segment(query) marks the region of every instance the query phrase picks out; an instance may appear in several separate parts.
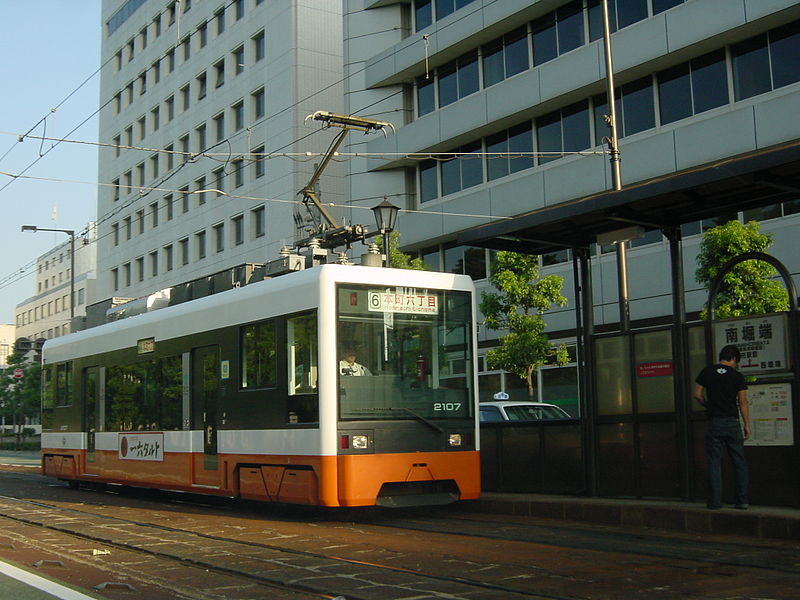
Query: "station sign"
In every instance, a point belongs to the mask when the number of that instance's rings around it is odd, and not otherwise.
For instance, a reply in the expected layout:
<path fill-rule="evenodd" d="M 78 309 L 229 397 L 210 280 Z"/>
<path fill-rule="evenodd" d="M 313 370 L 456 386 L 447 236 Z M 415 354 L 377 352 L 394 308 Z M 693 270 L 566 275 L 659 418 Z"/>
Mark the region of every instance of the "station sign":
<path fill-rule="evenodd" d="M 716 321 L 713 325 L 714 347 L 714 360 L 725 345 L 735 345 L 741 353 L 739 368 L 743 375 L 785 371 L 789 369 L 788 345 L 786 336 L 787 328 L 786 314 L 773 314 Z"/>

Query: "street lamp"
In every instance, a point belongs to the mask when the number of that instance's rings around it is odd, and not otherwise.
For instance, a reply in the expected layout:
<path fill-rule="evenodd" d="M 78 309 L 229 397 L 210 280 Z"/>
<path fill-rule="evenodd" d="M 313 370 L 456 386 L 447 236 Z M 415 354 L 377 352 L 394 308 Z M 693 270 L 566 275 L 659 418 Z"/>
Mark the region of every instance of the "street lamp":
<path fill-rule="evenodd" d="M 385 256 L 385 266 L 389 267 L 389 235 L 394 229 L 398 213 L 400 209 L 389 202 L 385 197 L 382 203 L 372 208 L 378 228 L 383 237 L 383 244 Z"/>
<path fill-rule="evenodd" d="M 74 311 L 75 301 L 74 294 L 75 272 L 74 266 L 75 250 L 74 246 L 75 236 L 75 231 L 66 229 L 43 228 L 33 225 L 24 225 L 20 227 L 22 232 L 29 231 L 35 232 L 40 231 L 58 232 L 67 234 L 70 239 L 70 317 L 71 321 L 74 317 Z M 72 329 L 72 321 L 70 323 L 70 333 Z"/>

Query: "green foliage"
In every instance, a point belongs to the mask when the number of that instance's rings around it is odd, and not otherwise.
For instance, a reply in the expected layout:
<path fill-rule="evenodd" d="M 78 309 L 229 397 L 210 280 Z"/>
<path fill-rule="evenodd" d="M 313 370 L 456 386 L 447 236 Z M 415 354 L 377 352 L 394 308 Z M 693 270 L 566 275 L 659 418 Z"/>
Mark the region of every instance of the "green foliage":
<path fill-rule="evenodd" d="M 783 311 L 788 309 L 788 294 L 782 282 L 771 279 L 778 274 L 772 265 L 763 261 L 749 260 L 737 265 L 725 275 L 717 293 L 715 304 L 715 317 L 728 318 Z M 759 225 L 755 220 L 743 225 L 737 221 L 731 221 L 724 225 L 712 228 L 705 232 L 697 260 L 696 280 L 708 290 L 723 266 L 734 257 L 751 252 L 766 252 L 772 243 L 772 236 L 759 232 Z M 701 318 L 707 318 L 708 306 L 701 312 Z"/>
<path fill-rule="evenodd" d="M 418 257 L 413 258 L 409 255 L 404 253 L 399 250 L 399 245 L 400 231 L 394 230 L 389 233 L 389 265 L 393 268 L 417 270 L 428 270 L 428 266 Z M 383 253 L 383 240 L 381 236 L 375 239 L 378 246 Z"/>
<path fill-rule="evenodd" d="M 5 372 L 6 378 L 0 386 L 0 413 L 5 419 L 6 424 L 14 425 L 14 433 L 17 439 L 17 444 L 21 443 L 24 432 L 22 427 L 26 419 L 33 420 L 38 419 L 41 409 L 41 366 L 37 363 L 26 362 L 25 356 L 14 351 L 7 359 L 8 367 Z M 10 373 L 17 368 L 21 368 L 25 375 L 20 379 L 10 379 Z"/>
<path fill-rule="evenodd" d="M 486 326 L 493 330 L 508 329 L 508 334 L 500 338 L 500 346 L 487 352 L 487 362 L 490 369 L 502 369 L 516 374 L 522 379 L 527 381 L 529 398 L 534 395 L 533 376 L 541 365 L 549 363 L 565 364 L 569 359 L 565 346 L 554 347 L 544 332 L 545 323 L 542 315 L 554 305 L 564 306 L 567 300 L 561 293 L 564 279 L 557 275 L 539 276 L 538 257 L 502 251 L 497 253 L 491 269 L 490 281 L 498 292 L 483 292 L 480 307 Z"/>

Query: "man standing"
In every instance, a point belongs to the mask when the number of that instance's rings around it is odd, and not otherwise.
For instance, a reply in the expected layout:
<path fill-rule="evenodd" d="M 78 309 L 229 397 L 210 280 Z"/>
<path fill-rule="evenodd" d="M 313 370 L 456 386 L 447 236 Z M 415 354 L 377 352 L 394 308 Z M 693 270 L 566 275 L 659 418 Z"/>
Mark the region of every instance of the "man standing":
<path fill-rule="evenodd" d="M 729 344 L 720 351 L 718 364 L 705 367 L 697 377 L 693 397 L 707 409 L 707 428 L 705 439 L 709 487 L 707 505 L 709 509 L 722 509 L 722 448 L 726 449 L 733 465 L 735 488 L 735 509 L 748 509 L 748 469 L 744 454 L 744 440 L 751 436 L 746 380 L 736 369 L 741 356 L 737 347 Z M 743 432 L 739 420 L 740 412 L 743 423 Z"/>

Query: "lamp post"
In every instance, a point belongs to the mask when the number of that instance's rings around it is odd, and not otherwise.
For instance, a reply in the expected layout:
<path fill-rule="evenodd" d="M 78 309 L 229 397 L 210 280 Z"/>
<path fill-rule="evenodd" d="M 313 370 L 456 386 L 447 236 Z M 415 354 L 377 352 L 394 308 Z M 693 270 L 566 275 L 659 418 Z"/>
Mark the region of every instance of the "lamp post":
<path fill-rule="evenodd" d="M 389 235 L 394 229 L 398 213 L 400 209 L 389 202 L 385 197 L 382 203 L 372 208 L 378 228 L 383 237 L 383 248 L 385 255 L 385 261 L 384 266 L 387 267 L 390 265 L 389 251 Z"/>
<path fill-rule="evenodd" d="M 43 228 L 33 225 L 24 225 L 20 227 L 22 232 L 29 231 L 35 232 L 40 231 L 45 231 L 65 233 L 70 239 L 70 317 L 71 321 L 74 317 L 74 310 L 75 302 L 74 293 L 75 273 L 74 266 L 75 250 L 74 246 L 75 236 L 75 231 L 66 229 Z M 72 321 L 70 323 L 70 333 L 72 329 Z"/>

